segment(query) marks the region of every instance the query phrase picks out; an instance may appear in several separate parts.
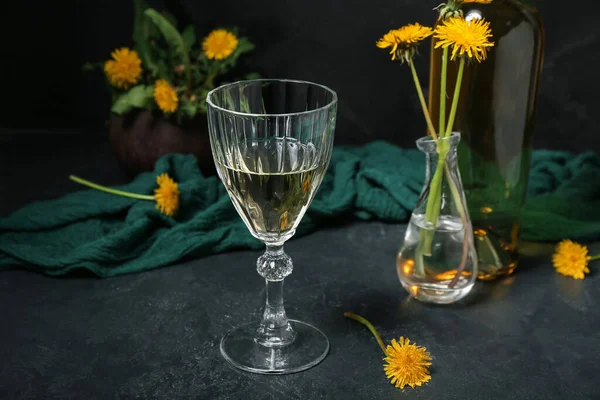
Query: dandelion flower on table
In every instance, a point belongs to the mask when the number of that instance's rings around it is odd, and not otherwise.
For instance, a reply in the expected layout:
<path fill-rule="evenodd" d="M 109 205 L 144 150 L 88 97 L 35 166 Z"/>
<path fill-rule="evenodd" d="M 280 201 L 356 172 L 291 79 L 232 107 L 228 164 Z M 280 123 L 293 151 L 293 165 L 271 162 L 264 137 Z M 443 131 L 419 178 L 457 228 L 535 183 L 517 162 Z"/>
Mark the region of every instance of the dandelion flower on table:
<path fill-rule="evenodd" d="M 347 311 L 344 315 L 366 326 L 374 336 L 385 356 L 384 372 L 392 384 L 396 387 L 402 389 L 406 386 L 413 388 L 417 386 L 421 386 L 432 379 L 429 370 L 432 359 L 426 348 L 417 346 L 414 342 L 411 345 L 409 338 L 400 337 L 399 341 L 393 339 L 390 345 L 386 347 L 378 332 L 369 321 L 356 314 Z"/>
<path fill-rule="evenodd" d="M 582 245 L 567 239 L 562 241 L 557 245 L 552 258 L 553 265 L 557 272 L 563 275 L 572 277 L 575 279 L 584 279 L 585 275 L 590 272 L 588 265 L 589 261 L 598 257 L 591 258 L 588 254 L 588 248 Z"/>
<path fill-rule="evenodd" d="M 159 187 L 154 190 L 156 202 L 156 207 L 163 213 L 169 216 L 173 216 L 179 207 L 179 199 L 180 193 L 177 183 L 165 173 L 158 176 L 156 181 Z"/>
<path fill-rule="evenodd" d="M 452 52 L 451 59 L 455 59 L 457 55 L 463 56 L 466 55 L 470 59 L 474 58 L 479 62 L 486 59 L 489 48 L 494 46 L 494 42 L 488 41 L 493 35 L 489 26 L 491 24 L 483 19 L 468 21 L 460 17 L 456 17 L 444 21 L 434 29 L 434 38 L 439 39 L 434 48 L 443 48 L 452 47 Z"/>
<path fill-rule="evenodd" d="M 385 374 L 397 388 L 403 388 L 408 385 L 413 388 L 429 381 L 431 377 L 428 369 L 431 364 L 431 356 L 424 347 L 420 347 L 413 343 L 411 344 L 409 338 L 400 337 L 399 342 L 393 339 L 391 343 L 386 349 L 386 356 L 384 359 L 387 363 L 384 367 Z"/>
<path fill-rule="evenodd" d="M 140 200 L 156 201 L 156 207 L 162 213 L 168 216 L 173 216 L 179 208 L 179 200 L 180 192 L 177 184 L 168 174 L 164 173 L 157 177 L 156 181 L 159 187 L 154 190 L 154 195 L 148 195 L 129 192 L 111 188 L 97 184 L 74 175 L 69 176 L 71 180 L 91 188 L 115 195 L 132 198 Z"/>
<path fill-rule="evenodd" d="M 111 55 L 112 59 L 105 62 L 104 67 L 105 72 L 110 83 L 117 88 L 127 89 L 137 83 L 140 78 L 142 73 L 141 60 L 136 51 L 124 47 L 114 50 Z"/>
<path fill-rule="evenodd" d="M 221 60 L 226 58 L 234 52 L 238 45 L 238 38 L 232 33 L 224 29 L 216 29 L 209 33 L 209 35 L 203 40 L 202 46 L 204 53 L 209 59 Z"/>

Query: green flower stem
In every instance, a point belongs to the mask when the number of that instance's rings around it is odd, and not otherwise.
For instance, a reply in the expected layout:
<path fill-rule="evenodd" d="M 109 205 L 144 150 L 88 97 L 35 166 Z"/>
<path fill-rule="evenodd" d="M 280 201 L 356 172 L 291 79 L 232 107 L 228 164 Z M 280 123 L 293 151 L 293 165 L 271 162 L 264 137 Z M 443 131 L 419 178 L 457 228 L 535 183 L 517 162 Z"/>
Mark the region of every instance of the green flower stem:
<path fill-rule="evenodd" d="M 440 212 L 443 177 L 443 172 L 446 166 L 445 161 L 446 155 L 448 150 L 446 142 L 438 141 L 438 152 L 439 156 L 437 168 L 430 184 L 430 191 L 427 203 L 425 221 L 432 224 L 434 228 L 430 230 L 426 229 L 423 245 L 423 254 L 427 256 L 431 256 L 431 248 Z M 451 110 L 445 132 L 440 128 L 440 138 L 445 138 L 449 137 L 452 131 L 456 115 L 464 71 L 465 61 L 464 56 L 460 61 L 459 69 L 456 82 Z M 445 107 L 445 96 L 441 95 L 440 100 L 441 102 L 443 97 L 443 108 L 440 104 L 440 115 Z M 442 80 L 445 81 L 447 70 L 442 76 Z M 446 53 L 443 60 L 446 60 L 447 55 Z"/>
<path fill-rule="evenodd" d="M 354 320 L 366 326 L 371 332 L 375 337 L 380 347 L 385 355 L 387 355 L 386 348 L 386 347 L 384 343 L 380 336 L 372 324 L 367 320 L 363 318 L 356 314 L 349 312 L 345 312 L 344 315 L 346 317 Z"/>
<path fill-rule="evenodd" d="M 414 63 L 411 59 L 410 66 L 413 78 L 418 95 L 422 108 L 427 124 L 428 128 L 433 139 L 437 141 L 438 137 L 434 128 L 423 93 L 418 76 L 416 70 L 414 66 Z"/>
<path fill-rule="evenodd" d="M 155 197 L 152 195 L 144 195 L 122 191 L 114 189 L 99 185 L 76 176 L 70 175 L 69 179 L 76 182 L 89 187 L 102 191 L 113 194 L 136 199 L 145 200 L 150 200 L 154 201 Z"/>
<path fill-rule="evenodd" d="M 464 230 L 463 246 L 462 248 L 461 261 L 457 269 L 457 272 L 455 276 L 448 285 L 449 288 L 453 288 L 457 283 L 466 265 L 467 260 L 469 239 L 471 238 L 472 232 L 472 228 L 470 224 L 467 224 L 467 213 L 463 206 L 462 196 L 450 174 L 450 171 L 446 164 L 445 168 L 445 172 L 452 195 L 455 200 L 455 204 L 460 215 Z"/>
<path fill-rule="evenodd" d="M 464 73 L 465 61 L 465 57 L 461 57 L 454 93 L 451 111 L 449 117 L 447 127 L 444 135 L 444 133 L 440 131 L 440 135 L 443 135 L 443 137 L 448 137 L 452 131 L 457 109 L 461 90 L 462 80 Z"/>
<path fill-rule="evenodd" d="M 599 254 L 595 256 L 591 256 L 589 259 L 589 261 L 597 260 L 600 259 L 600 254 Z"/>
<path fill-rule="evenodd" d="M 437 172 L 441 169 L 438 168 L 435 174 L 430 187 L 430 195 L 428 201 L 426 215 L 426 221 L 430 221 L 436 225 L 440 207 L 441 201 L 440 191 L 441 187 L 441 181 L 442 175 Z M 420 231 L 419 245 L 417 251 L 417 256 L 415 261 L 416 267 L 415 272 L 423 277 L 424 274 L 424 266 L 422 258 L 423 254 L 430 255 L 431 251 L 431 245 L 433 238 L 433 231 L 427 231 L 424 236 Z M 410 67 L 417 92 L 431 137 L 437 142 L 438 138 L 426 104 L 419 78 L 413 63 L 411 59 Z M 440 160 L 445 160 L 445 155 Z M 437 207 L 437 213 L 435 210 Z"/>
<path fill-rule="evenodd" d="M 214 89 L 214 80 L 218 72 L 218 70 L 214 65 L 213 67 L 207 76 L 205 82 L 205 86 L 210 90 Z"/>
<path fill-rule="evenodd" d="M 431 247 L 441 208 L 441 196 L 443 180 L 443 174 L 447 150 L 443 147 L 445 147 L 440 140 L 438 148 L 439 153 L 437 167 L 431 182 L 430 185 L 430 192 L 427 202 L 425 218 L 425 222 L 433 224 L 433 229 L 426 229 L 423 246 L 423 254 L 431 257 Z"/>
<path fill-rule="evenodd" d="M 423 260 L 423 255 L 424 257 L 423 251 L 425 239 L 425 230 L 419 228 L 419 239 L 417 248 L 415 254 L 415 263 L 414 276 L 422 279 L 425 275 L 425 268 Z"/>
<path fill-rule="evenodd" d="M 446 100 L 447 92 L 446 94 L 447 79 L 448 57 L 449 52 L 448 47 L 443 49 L 442 64 L 441 78 L 440 91 L 439 119 L 439 132 L 444 133 L 445 129 L 446 105 Z"/>

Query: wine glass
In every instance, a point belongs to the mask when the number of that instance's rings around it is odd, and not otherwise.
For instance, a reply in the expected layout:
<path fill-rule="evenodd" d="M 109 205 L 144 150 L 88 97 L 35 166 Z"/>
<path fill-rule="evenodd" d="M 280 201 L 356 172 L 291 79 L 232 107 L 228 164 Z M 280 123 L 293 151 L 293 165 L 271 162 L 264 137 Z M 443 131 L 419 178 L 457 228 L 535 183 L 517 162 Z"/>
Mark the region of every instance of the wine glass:
<path fill-rule="evenodd" d="M 257 260 L 257 271 L 266 280 L 266 304 L 262 320 L 233 329 L 224 336 L 220 344 L 221 355 L 234 366 L 245 371 L 268 374 L 283 374 L 305 370 L 317 364 L 325 358 L 329 350 L 329 341 L 322 331 L 307 323 L 287 318 L 283 303 L 283 279 L 292 273 L 292 260 L 283 250 L 284 243 L 293 236 L 298 225 L 311 202 L 323 178 L 331 157 L 337 109 L 337 94 L 325 86 L 308 82 L 288 80 L 259 79 L 228 84 L 215 89 L 207 95 L 208 120 L 212 152 L 219 177 L 225 186 L 235 208 L 253 236 L 265 243 L 267 251 Z"/>

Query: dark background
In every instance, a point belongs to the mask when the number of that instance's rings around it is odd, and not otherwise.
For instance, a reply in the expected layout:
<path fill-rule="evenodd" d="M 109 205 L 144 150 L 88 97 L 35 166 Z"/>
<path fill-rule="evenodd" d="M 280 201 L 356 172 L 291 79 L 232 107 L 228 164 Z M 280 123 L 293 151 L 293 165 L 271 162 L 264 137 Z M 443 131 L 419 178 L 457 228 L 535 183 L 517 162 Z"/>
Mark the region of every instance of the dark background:
<path fill-rule="evenodd" d="M 195 23 L 198 35 L 203 36 L 215 27 L 237 25 L 258 47 L 246 60 L 245 70 L 258 72 L 265 77 L 284 77 L 310 80 L 328 85 L 338 92 L 340 99 L 336 143 L 363 143 L 380 138 L 405 146 L 413 146 L 414 139 L 426 132 L 408 69 L 390 61 L 385 51 L 375 48 L 375 42 L 386 30 L 416 21 L 431 25 L 435 16 L 431 9 L 439 4 L 440 0 L 252 0 L 209 1 L 191 0 L 148 1 L 154 8 L 168 10 L 178 18 L 181 25 Z M 3 31 L 4 50 L 1 63 L 4 106 L 0 115 L 0 127 L 5 131 L 70 131 L 84 134 L 103 133 L 110 105 L 109 95 L 101 72 L 82 72 L 81 65 L 87 61 L 105 61 L 115 47 L 131 46 L 133 7 L 129 0 L 79 1 L 44 1 L 12 1 L 4 17 Z M 600 33 L 598 26 L 600 6 L 596 0 L 565 2 L 536 0 L 545 23 L 547 37 L 544 68 L 539 99 L 535 147 L 574 150 L 600 150 L 599 122 L 600 98 L 598 76 Z M 417 65 L 423 84 L 427 86 L 428 48 L 424 45 Z"/>

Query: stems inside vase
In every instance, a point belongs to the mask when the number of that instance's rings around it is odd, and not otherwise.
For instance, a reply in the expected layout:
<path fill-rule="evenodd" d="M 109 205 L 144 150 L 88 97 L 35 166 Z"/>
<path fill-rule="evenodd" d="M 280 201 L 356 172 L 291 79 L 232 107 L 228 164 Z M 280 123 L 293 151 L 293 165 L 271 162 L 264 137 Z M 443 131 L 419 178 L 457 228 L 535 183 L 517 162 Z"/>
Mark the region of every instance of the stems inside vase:
<path fill-rule="evenodd" d="M 464 234 L 461 258 L 461 260 L 454 277 L 448 285 L 449 288 L 453 288 L 458 282 L 465 268 L 467 262 L 468 246 L 472 233 L 472 227 L 467 220 L 467 213 L 463 205 L 464 203 L 461 198 L 462 196 L 451 176 L 449 168 L 445 165 L 445 173 L 448 180 L 451 192 L 454 198 L 457 209 L 459 213 L 464 230 Z"/>
<path fill-rule="evenodd" d="M 425 221 L 427 228 L 424 235 L 420 235 L 417 253 L 416 270 L 417 274 L 424 274 L 424 264 L 421 256 L 432 256 L 431 249 L 441 209 L 441 202 L 444 172 L 447 168 L 446 163 L 446 156 L 448 152 L 448 142 L 441 140 L 436 140 L 438 147 L 438 164 L 430 185 L 430 190 L 426 208 Z M 465 64 L 465 57 L 461 58 L 452 101 L 450 114 L 446 125 L 445 117 L 447 65 L 448 49 L 446 48 L 443 53 L 440 95 L 440 118 L 439 135 L 436 139 L 444 139 L 450 137 L 456 116 Z M 460 269 L 464 269 L 468 247 L 468 238 L 466 230 L 465 235 Z M 453 183 L 450 178 L 451 192 L 457 204 L 460 204 L 459 194 L 453 189 Z M 411 67 L 417 88 L 419 94 L 420 85 L 414 67 L 411 62 Z M 459 210 L 464 226 L 466 221 L 464 210 Z M 428 111 L 424 108 L 427 122 L 432 123 Z M 450 284 L 455 285 L 456 277 Z M 424 98 L 421 103 L 424 104 Z"/>
<path fill-rule="evenodd" d="M 425 221 L 427 227 L 423 247 L 423 253 L 427 256 L 431 256 L 431 247 L 441 208 L 441 203 L 443 180 L 443 173 L 447 151 L 443 149 L 438 149 L 438 160 L 435 172 L 431 182 L 429 196 L 426 208 Z M 438 147 L 448 147 L 443 144 L 447 141 L 438 141 Z"/>

